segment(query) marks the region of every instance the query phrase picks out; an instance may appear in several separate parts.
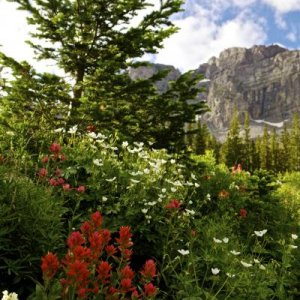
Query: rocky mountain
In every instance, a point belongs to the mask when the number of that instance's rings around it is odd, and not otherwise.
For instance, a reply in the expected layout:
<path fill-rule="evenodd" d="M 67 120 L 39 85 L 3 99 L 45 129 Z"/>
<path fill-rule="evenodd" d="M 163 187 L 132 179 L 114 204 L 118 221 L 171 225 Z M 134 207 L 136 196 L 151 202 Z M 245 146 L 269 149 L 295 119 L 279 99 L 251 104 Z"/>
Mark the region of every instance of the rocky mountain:
<path fill-rule="evenodd" d="M 281 128 L 285 122 L 289 122 L 295 112 L 300 112 L 300 51 L 297 50 L 291 51 L 276 45 L 269 46 L 255 46 L 249 49 L 236 47 L 227 49 L 220 53 L 219 57 L 213 57 L 206 63 L 199 66 L 194 72 L 204 74 L 206 79 L 201 83 L 207 85 L 207 92 L 199 97 L 205 98 L 210 109 L 203 117 L 211 131 L 217 138 L 222 140 L 225 136 L 235 107 L 237 107 L 242 122 L 244 113 L 248 111 L 251 121 L 251 130 L 252 136 L 256 136 L 262 132 L 262 127 L 266 126 Z M 171 66 L 165 66 L 172 69 L 169 75 L 173 80 L 179 76 L 180 72 Z M 141 70 L 136 70 L 135 76 L 145 75 L 146 69 L 142 75 Z M 166 89 L 168 77 L 164 82 L 158 83 Z M 155 72 L 155 64 L 150 71 Z M 163 65 L 158 65 L 159 68 L 163 68 Z"/>

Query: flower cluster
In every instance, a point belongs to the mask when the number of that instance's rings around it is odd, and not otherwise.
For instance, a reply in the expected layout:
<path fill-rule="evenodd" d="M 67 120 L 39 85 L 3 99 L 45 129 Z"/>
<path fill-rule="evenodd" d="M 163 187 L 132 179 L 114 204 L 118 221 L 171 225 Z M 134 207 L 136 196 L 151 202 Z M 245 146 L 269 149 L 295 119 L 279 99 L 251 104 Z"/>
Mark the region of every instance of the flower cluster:
<path fill-rule="evenodd" d="M 62 176 L 62 171 L 59 167 L 60 163 L 66 160 L 66 156 L 61 152 L 61 145 L 55 142 L 50 145 L 49 150 L 50 154 L 42 158 L 41 161 L 45 166 L 41 168 L 38 173 L 39 177 L 47 181 L 50 186 L 58 186 L 62 187 L 63 191 L 75 190 L 79 193 L 85 193 L 86 187 L 82 185 L 77 187 L 72 187 Z"/>
<path fill-rule="evenodd" d="M 140 272 L 140 280 L 136 280 L 137 275 L 130 265 L 131 260 L 133 243 L 131 239 L 132 235 L 130 227 L 126 226 L 121 227 L 116 238 L 112 238 L 111 233 L 108 229 L 102 228 L 102 216 L 100 212 L 96 212 L 91 215 L 90 220 L 83 223 L 80 228 L 80 231 L 73 231 L 67 240 L 68 251 L 64 258 L 60 262 L 54 254 L 50 252 L 42 258 L 42 263 L 41 267 L 44 280 L 50 282 L 61 267 L 64 277 L 60 280 L 63 291 L 63 298 L 69 298 L 71 292 L 75 291 L 76 297 L 80 299 L 90 299 L 95 296 L 104 296 L 108 299 L 148 299 L 154 297 L 158 291 L 151 281 L 156 277 L 156 265 L 153 259 L 147 260 Z"/>
<path fill-rule="evenodd" d="M 18 300 L 18 296 L 17 294 L 13 292 L 14 293 L 8 293 L 8 291 L 6 290 L 2 292 L 3 294 L 2 300 Z"/>

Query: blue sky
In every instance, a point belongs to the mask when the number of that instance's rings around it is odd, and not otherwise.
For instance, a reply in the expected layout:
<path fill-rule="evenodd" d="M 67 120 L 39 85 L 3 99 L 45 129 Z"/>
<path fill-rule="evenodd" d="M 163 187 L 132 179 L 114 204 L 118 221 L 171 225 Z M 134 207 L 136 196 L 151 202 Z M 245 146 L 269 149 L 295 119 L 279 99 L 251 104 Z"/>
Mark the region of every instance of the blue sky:
<path fill-rule="evenodd" d="M 178 32 L 164 42 L 164 48 L 155 56 L 150 58 L 155 62 L 173 65 L 183 71 L 197 68 L 201 63 L 206 62 L 211 56 L 218 56 L 221 51 L 230 47 L 248 47 L 261 44 L 278 44 L 290 49 L 300 49 L 300 0 L 187 0 L 184 6 L 185 11 L 173 16 L 174 23 L 180 28 Z M 17 10 L 15 4 L 0 0 L 0 42 L 2 51 L 20 60 L 26 59 L 33 64 L 33 52 L 24 42 L 28 37 L 29 28 L 25 19 L 25 13 Z M 34 64 L 39 69 L 55 70 L 55 66 L 51 63 L 47 66 Z M 149 2 L 156 3 L 160 0 L 149 0 Z"/>

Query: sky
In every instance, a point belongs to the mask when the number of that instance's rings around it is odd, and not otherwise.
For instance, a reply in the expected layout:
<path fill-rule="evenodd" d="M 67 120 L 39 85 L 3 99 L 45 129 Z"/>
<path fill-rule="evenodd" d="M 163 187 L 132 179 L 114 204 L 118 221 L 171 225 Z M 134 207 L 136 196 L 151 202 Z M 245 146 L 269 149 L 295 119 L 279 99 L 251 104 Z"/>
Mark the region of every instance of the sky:
<path fill-rule="evenodd" d="M 300 0 L 186 0 L 183 12 L 177 14 L 172 17 L 173 22 L 179 27 L 179 31 L 164 41 L 164 47 L 157 55 L 148 57 L 154 62 L 173 65 L 182 71 L 196 69 L 200 64 L 205 62 L 213 56 L 218 56 L 221 51 L 230 47 L 244 47 L 248 48 L 254 45 L 263 45 L 277 44 L 290 49 L 300 49 Z M 4 0 L 0 0 L 0 46 L 0 51 L 19 60 L 26 60 L 33 64 L 40 71 L 55 71 L 56 67 L 53 63 L 47 65 L 34 63 L 33 52 L 25 42 L 29 37 L 30 28 L 26 22 L 26 13 L 16 9 L 17 5 Z"/>

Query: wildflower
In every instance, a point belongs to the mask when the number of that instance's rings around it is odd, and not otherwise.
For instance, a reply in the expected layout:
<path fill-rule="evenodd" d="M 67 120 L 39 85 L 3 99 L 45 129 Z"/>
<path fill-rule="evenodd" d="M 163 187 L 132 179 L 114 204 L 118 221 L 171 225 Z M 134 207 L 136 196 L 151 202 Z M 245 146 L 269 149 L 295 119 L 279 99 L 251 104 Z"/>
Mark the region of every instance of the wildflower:
<path fill-rule="evenodd" d="M 149 210 L 145 208 L 141 210 L 142 212 L 142 213 L 146 214 L 148 211 Z"/>
<path fill-rule="evenodd" d="M 109 278 L 110 280 L 112 267 L 108 262 L 104 261 L 101 261 L 98 267 L 97 266 L 98 278 L 100 280 L 102 284 L 106 284 L 109 283 Z"/>
<path fill-rule="evenodd" d="M 58 184 L 57 180 L 53 178 L 50 178 L 52 179 L 48 179 L 50 180 L 48 181 L 51 186 L 57 186 Z"/>
<path fill-rule="evenodd" d="M 240 217 L 242 218 L 246 218 L 247 216 L 247 210 L 245 208 L 241 208 L 239 212 Z"/>
<path fill-rule="evenodd" d="M 132 279 L 128 278 L 123 278 L 121 281 L 121 287 L 122 291 L 127 292 L 131 290 L 132 290 Z"/>
<path fill-rule="evenodd" d="M 108 256 L 113 256 L 117 251 L 117 250 L 114 245 L 107 245 L 105 248 L 105 250 Z"/>
<path fill-rule="evenodd" d="M 102 199 L 103 202 L 105 202 L 109 199 L 107 197 L 103 196 Z"/>
<path fill-rule="evenodd" d="M 95 132 L 96 130 L 96 129 L 95 125 L 89 124 L 91 125 L 88 125 L 86 129 L 87 129 L 88 132 Z"/>
<path fill-rule="evenodd" d="M 254 231 L 254 232 L 256 236 L 261 237 L 266 234 L 267 230 L 268 229 L 265 229 L 261 231 Z"/>
<path fill-rule="evenodd" d="M 144 286 L 144 290 L 145 296 L 155 296 L 157 292 L 157 290 L 155 286 L 151 283 L 146 284 Z"/>
<path fill-rule="evenodd" d="M 96 166 L 103 166 L 103 164 L 102 159 L 94 159 L 93 162 Z"/>
<path fill-rule="evenodd" d="M 146 168 L 142 171 L 146 174 L 149 174 L 150 172 L 151 171 L 147 168 Z"/>
<path fill-rule="evenodd" d="M 196 183 L 194 184 L 196 188 L 200 187 L 200 184 Z"/>
<path fill-rule="evenodd" d="M 235 274 L 227 273 L 225 274 L 230 278 L 234 278 L 236 275 Z"/>
<path fill-rule="evenodd" d="M 56 133 L 60 133 L 65 131 L 65 129 L 63 128 L 58 128 L 53 131 Z"/>
<path fill-rule="evenodd" d="M 69 129 L 68 132 L 68 133 L 73 134 L 75 134 L 77 132 L 78 126 L 79 125 L 75 125 Z"/>
<path fill-rule="evenodd" d="M 117 177 L 114 177 L 110 179 L 106 179 L 106 181 L 111 182 L 112 182 L 117 179 L 115 178 Z"/>
<path fill-rule="evenodd" d="M 179 249 L 181 250 L 177 250 L 180 254 L 184 256 L 189 254 L 189 250 Z"/>
<path fill-rule="evenodd" d="M 176 160 L 175 159 L 171 159 L 170 162 L 171 164 L 175 164 L 176 162 Z"/>
<path fill-rule="evenodd" d="M 229 192 L 223 189 L 223 190 L 220 191 L 218 195 L 220 199 L 227 199 L 229 196 Z"/>
<path fill-rule="evenodd" d="M 42 163 L 48 163 L 49 159 L 49 157 L 48 156 L 44 156 L 41 160 Z"/>
<path fill-rule="evenodd" d="M 160 191 L 162 191 L 162 193 L 166 193 L 167 189 L 166 191 L 166 188 L 164 188 Z"/>
<path fill-rule="evenodd" d="M 257 259 L 252 260 L 255 262 L 253 263 L 259 263 L 261 262 Z"/>
<path fill-rule="evenodd" d="M 72 189 L 71 188 L 70 184 L 63 184 L 63 186 L 62 186 L 64 191 L 68 191 Z"/>
<path fill-rule="evenodd" d="M 42 177 L 43 177 L 47 176 L 48 172 L 47 169 L 43 168 L 42 167 L 39 171 L 39 176 Z"/>
<path fill-rule="evenodd" d="M 236 250 L 231 250 L 230 253 L 236 256 L 239 255 L 240 255 L 241 252 L 235 251 Z"/>
<path fill-rule="evenodd" d="M 129 144 L 127 141 L 123 141 L 125 142 L 122 142 L 122 148 L 126 148 Z"/>
<path fill-rule="evenodd" d="M 176 192 L 177 189 L 175 187 L 171 187 L 171 190 L 173 193 Z"/>
<path fill-rule="evenodd" d="M 247 263 L 243 261 L 240 261 L 243 266 L 247 268 L 251 267 L 253 265 L 251 264 Z"/>
<path fill-rule="evenodd" d="M 91 215 L 91 219 L 95 227 L 98 227 L 102 225 L 102 216 L 100 212 L 98 211 L 97 211 Z"/>
<path fill-rule="evenodd" d="M 56 143 L 52 143 L 49 149 L 50 152 L 58 154 L 61 150 L 61 148 L 60 144 Z"/>
<path fill-rule="evenodd" d="M 295 240 L 298 238 L 298 235 L 294 234 L 291 234 L 292 239 Z"/>
<path fill-rule="evenodd" d="M 295 245 L 290 245 L 290 248 L 295 249 L 297 249 L 299 247 Z"/>
<path fill-rule="evenodd" d="M 127 265 L 121 270 L 122 278 L 128 278 L 132 280 L 134 278 L 135 274 L 134 272 L 129 265 Z"/>
<path fill-rule="evenodd" d="M 67 244 L 70 249 L 74 249 L 74 248 L 83 244 L 84 244 L 85 240 L 82 234 L 78 231 L 75 231 L 71 233 L 67 240 Z"/>
<path fill-rule="evenodd" d="M 86 234 L 90 232 L 92 227 L 90 223 L 91 222 L 86 221 L 81 225 L 80 229 L 82 233 Z"/>
<path fill-rule="evenodd" d="M 208 194 L 207 193 L 206 198 L 209 202 L 211 200 L 211 196 L 212 195 Z"/>
<path fill-rule="evenodd" d="M 54 277 L 58 270 L 59 266 L 59 261 L 56 255 L 51 252 L 47 252 L 49 253 L 43 257 L 42 256 L 42 260 L 41 267 L 44 278 L 48 279 L 52 279 Z"/>
<path fill-rule="evenodd" d="M 223 240 L 224 243 L 228 243 L 229 241 L 230 240 L 226 237 L 224 237 Z"/>
<path fill-rule="evenodd" d="M 156 265 L 154 261 L 155 260 L 149 259 L 151 260 L 147 260 L 143 267 L 142 271 L 140 272 L 144 278 L 145 279 L 150 281 L 151 280 L 156 276 Z"/>
<path fill-rule="evenodd" d="M 80 185 L 77 189 L 76 188 L 77 192 L 82 193 L 84 193 L 86 189 L 86 187 L 81 185 L 81 187 Z"/>
<path fill-rule="evenodd" d="M 128 226 L 121 226 L 119 232 L 119 238 L 116 238 L 117 243 L 119 243 L 121 249 L 125 249 L 128 248 L 134 244 L 131 241 L 132 233 L 130 232 L 131 228 Z"/>
<path fill-rule="evenodd" d="M 222 243 L 222 240 L 218 239 L 214 237 L 213 236 L 213 241 L 216 243 Z"/>
<path fill-rule="evenodd" d="M 85 284 L 90 274 L 90 272 L 88 268 L 88 264 L 85 262 L 77 260 L 74 261 L 76 262 L 69 263 L 68 266 L 67 275 L 72 278 L 71 279 L 75 281 L 77 285 L 81 286 Z"/>
<path fill-rule="evenodd" d="M 181 205 L 180 201 L 176 199 L 172 199 L 165 207 L 169 209 L 179 209 Z"/>
<path fill-rule="evenodd" d="M 215 268 L 211 268 L 211 271 L 213 275 L 215 275 L 219 274 L 220 270 L 221 269 Z"/>
<path fill-rule="evenodd" d="M 14 293 L 8 293 L 8 291 L 6 290 L 2 292 L 3 294 L 2 300 L 18 300 L 18 296 L 17 294 L 13 292 Z"/>
<path fill-rule="evenodd" d="M 239 164 L 232 167 L 232 174 L 240 173 L 242 170 L 242 166 L 243 165 Z"/>
<path fill-rule="evenodd" d="M 265 266 L 261 264 L 259 267 L 261 270 L 266 270 L 266 267 Z"/>

